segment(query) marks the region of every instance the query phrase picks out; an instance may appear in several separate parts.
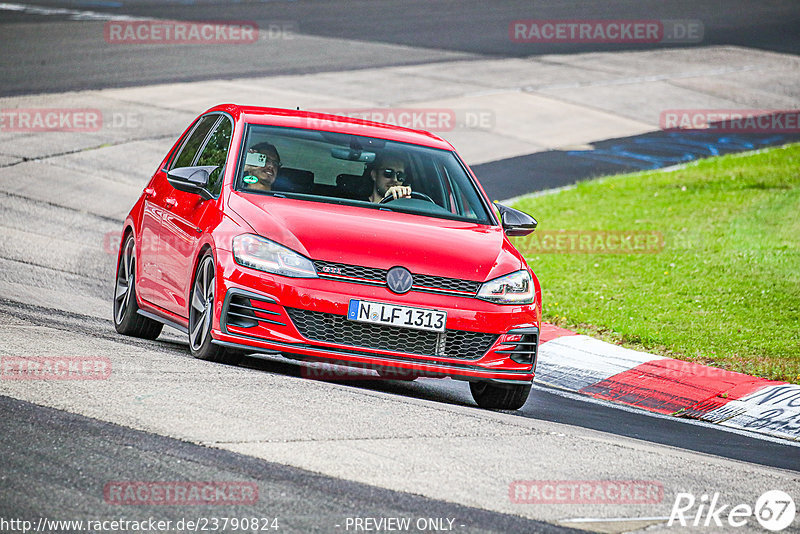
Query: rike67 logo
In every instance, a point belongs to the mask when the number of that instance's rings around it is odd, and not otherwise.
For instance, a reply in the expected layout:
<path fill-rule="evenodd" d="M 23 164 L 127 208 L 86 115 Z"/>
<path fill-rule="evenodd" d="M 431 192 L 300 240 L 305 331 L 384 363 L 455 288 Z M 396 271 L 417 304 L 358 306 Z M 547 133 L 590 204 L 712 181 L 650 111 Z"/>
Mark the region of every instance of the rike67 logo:
<path fill-rule="evenodd" d="M 734 505 L 723 501 L 717 491 L 712 495 L 704 494 L 698 499 L 691 493 L 677 493 L 667 526 L 679 525 L 685 527 L 739 528 L 749 524 L 750 520 L 754 517 L 763 528 L 775 532 L 783 530 L 792 524 L 796 515 L 796 506 L 791 496 L 780 490 L 772 490 L 764 493 L 756 501 L 754 506 L 744 503 Z"/>

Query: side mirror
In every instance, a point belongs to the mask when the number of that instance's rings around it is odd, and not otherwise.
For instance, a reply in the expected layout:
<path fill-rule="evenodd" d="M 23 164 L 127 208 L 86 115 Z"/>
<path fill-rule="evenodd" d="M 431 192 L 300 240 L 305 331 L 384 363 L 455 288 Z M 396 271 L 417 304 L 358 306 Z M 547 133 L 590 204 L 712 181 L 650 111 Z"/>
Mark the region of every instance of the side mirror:
<path fill-rule="evenodd" d="M 507 235 L 511 237 L 519 237 L 528 235 L 536 229 L 538 222 L 531 216 L 524 212 L 503 205 L 498 203 L 494 203 L 500 213 L 503 228 Z"/>
<path fill-rule="evenodd" d="M 219 166 L 195 166 L 193 167 L 182 167 L 173 169 L 167 172 L 167 181 L 176 189 L 182 191 L 199 195 L 206 200 L 212 199 L 213 195 L 207 189 L 209 182 L 210 174 Z"/>

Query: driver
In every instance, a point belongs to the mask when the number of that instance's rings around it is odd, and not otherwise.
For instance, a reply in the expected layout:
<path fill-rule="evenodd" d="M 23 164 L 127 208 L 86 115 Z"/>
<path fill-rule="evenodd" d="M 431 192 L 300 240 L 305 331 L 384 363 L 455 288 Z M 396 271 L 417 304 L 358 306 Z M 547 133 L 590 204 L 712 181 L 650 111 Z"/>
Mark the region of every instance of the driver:
<path fill-rule="evenodd" d="M 370 165 L 370 175 L 373 181 L 373 189 L 372 193 L 369 197 L 369 201 L 375 203 L 379 203 L 385 198 L 391 196 L 395 199 L 402 198 L 410 198 L 412 191 L 410 185 L 402 185 L 407 182 L 408 176 L 405 170 L 405 164 L 403 160 L 400 156 L 392 154 L 383 154 L 377 156 L 376 160 Z"/>
<path fill-rule="evenodd" d="M 250 147 L 247 153 L 243 180 L 246 184 L 245 187 L 251 190 L 270 191 L 279 170 L 281 166 L 280 157 L 274 145 L 267 142 L 261 142 Z"/>

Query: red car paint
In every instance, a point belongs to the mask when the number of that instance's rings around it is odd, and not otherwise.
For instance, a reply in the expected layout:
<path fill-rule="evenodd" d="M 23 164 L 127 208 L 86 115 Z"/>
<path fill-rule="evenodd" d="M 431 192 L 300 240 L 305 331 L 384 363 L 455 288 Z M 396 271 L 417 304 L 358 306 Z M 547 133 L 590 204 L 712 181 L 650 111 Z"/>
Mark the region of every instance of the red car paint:
<path fill-rule="evenodd" d="M 378 369 L 402 369 L 430 375 L 513 384 L 531 384 L 536 362 L 518 363 L 500 350 L 513 349 L 522 336 L 508 332 L 517 329 L 539 330 L 541 314 L 541 292 L 537 278 L 531 273 L 535 295 L 534 303 L 509 305 L 490 302 L 454 291 L 446 294 L 414 290 L 399 295 L 376 283 L 353 283 L 354 277 L 338 272 L 339 266 L 327 267 L 326 278 L 292 278 L 244 267 L 235 261 L 232 250 L 233 237 L 243 234 L 257 234 L 278 243 L 314 261 L 386 270 L 399 265 L 416 274 L 482 283 L 518 270 L 530 270 L 521 254 L 511 244 L 496 213 L 491 210 L 488 224 L 303 199 L 253 194 L 236 190 L 236 177 L 246 126 L 255 124 L 336 132 L 399 142 L 455 152 L 449 143 L 429 133 L 348 118 L 287 110 L 220 105 L 200 116 L 221 112 L 232 120 L 233 129 L 219 197 L 206 200 L 199 195 L 176 190 L 167 180 L 166 169 L 191 127 L 186 130 L 159 166 L 124 222 L 123 242 L 132 233 L 136 249 L 136 303 L 140 310 L 172 326 L 188 329 L 190 295 L 199 260 L 208 251 L 214 256 L 216 289 L 211 335 L 215 343 L 250 351 L 275 351 L 294 357 L 368 366 Z M 304 310 L 346 317 L 350 298 L 447 311 L 447 330 L 493 334 L 499 336 L 486 352 L 470 358 L 448 356 L 446 349 L 438 354 L 411 353 L 403 346 L 380 348 L 317 340 L 301 334 L 287 310 Z M 223 312 L 235 289 L 264 299 L 253 306 L 265 310 L 256 316 L 275 320 L 244 328 L 222 323 Z M 488 197 L 468 169 L 481 200 L 490 206 Z"/>

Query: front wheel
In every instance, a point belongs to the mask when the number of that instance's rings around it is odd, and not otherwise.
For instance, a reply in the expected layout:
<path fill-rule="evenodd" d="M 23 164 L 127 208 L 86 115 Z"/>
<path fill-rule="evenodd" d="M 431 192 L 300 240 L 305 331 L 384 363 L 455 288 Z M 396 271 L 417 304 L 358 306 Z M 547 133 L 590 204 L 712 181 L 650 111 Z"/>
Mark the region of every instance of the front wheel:
<path fill-rule="evenodd" d="M 208 253 L 200 262 L 193 283 L 189 311 L 189 344 L 191 354 L 197 358 L 222 363 L 235 365 L 241 361 L 242 354 L 212 343 L 211 331 L 215 301 L 215 264 L 212 256 Z"/>
<path fill-rule="evenodd" d="M 531 388 L 531 384 L 517 385 L 498 385 L 485 382 L 470 382 L 470 388 L 473 398 L 480 407 L 485 409 L 516 410 L 524 406 L 528 398 Z"/>

